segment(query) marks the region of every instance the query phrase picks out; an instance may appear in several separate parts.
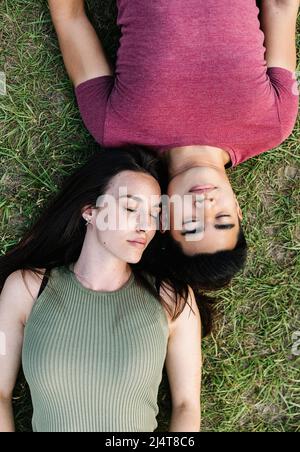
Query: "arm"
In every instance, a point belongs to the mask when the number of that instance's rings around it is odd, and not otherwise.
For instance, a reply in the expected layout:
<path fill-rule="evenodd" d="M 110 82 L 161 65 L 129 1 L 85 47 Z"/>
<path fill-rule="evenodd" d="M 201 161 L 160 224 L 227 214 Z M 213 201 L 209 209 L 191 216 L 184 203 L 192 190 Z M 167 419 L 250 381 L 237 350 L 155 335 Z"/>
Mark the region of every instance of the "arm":
<path fill-rule="evenodd" d="M 189 305 L 186 305 L 182 313 L 173 323 L 170 334 L 166 362 L 166 368 L 168 376 L 172 398 L 172 415 L 169 432 L 199 432 L 201 421 L 200 395 L 201 389 L 201 369 L 202 365 L 201 348 L 201 322 L 199 310 L 196 303 L 193 292 L 190 288 Z M 192 305 L 192 312 L 190 307 Z"/>
<path fill-rule="evenodd" d="M 106 57 L 101 43 L 94 29 L 86 15 L 84 5 L 84 0 L 48 0 L 50 10 L 52 18 L 58 37 L 67 72 L 75 87 L 87 80 L 106 75 L 113 75 L 113 71 Z"/>
<path fill-rule="evenodd" d="M 32 296 L 26 287 L 20 270 L 11 274 L 6 281 L 0 296 L 0 392 L 0 432 L 14 432 L 15 428 L 13 415 L 12 400 L 12 396 L 18 373 L 20 366 L 24 332 L 24 326 L 26 322 L 26 317 L 28 312 L 28 308 L 32 302 Z M 39 290 L 36 282 L 35 294 Z"/>
<path fill-rule="evenodd" d="M 268 67 L 280 67 L 292 71 L 296 71 L 296 24 L 299 5 L 299 0 L 261 0 L 260 5 L 260 16 L 261 28 L 265 36 L 266 55 L 265 56 Z"/>

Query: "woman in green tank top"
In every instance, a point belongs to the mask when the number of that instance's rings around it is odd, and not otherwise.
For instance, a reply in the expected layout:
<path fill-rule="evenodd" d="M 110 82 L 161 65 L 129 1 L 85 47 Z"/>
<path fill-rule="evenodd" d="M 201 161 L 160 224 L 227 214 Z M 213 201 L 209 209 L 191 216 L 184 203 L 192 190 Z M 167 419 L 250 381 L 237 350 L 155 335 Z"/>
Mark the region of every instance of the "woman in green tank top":
<path fill-rule="evenodd" d="M 30 389 L 33 406 L 33 432 L 151 432 L 156 430 L 158 409 L 157 398 L 164 365 L 166 366 L 172 397 L 172 416 L 169 431 L 200 431 L 201 327 L 200 315 L 193 291 L 172 272 L 172 264 L 166 266 L 161 247 L 161 235 L 157 232 L 160 222 L 163 182 L 166 178 L 162 164 L 151 152 L 139 148 L 122 149 L 99 152 L 67 181 L 62 189 L 20 243 L 0 259 L 0 432 L 15 431 L 12 409 L 12 395 L 21 362 Z"/>

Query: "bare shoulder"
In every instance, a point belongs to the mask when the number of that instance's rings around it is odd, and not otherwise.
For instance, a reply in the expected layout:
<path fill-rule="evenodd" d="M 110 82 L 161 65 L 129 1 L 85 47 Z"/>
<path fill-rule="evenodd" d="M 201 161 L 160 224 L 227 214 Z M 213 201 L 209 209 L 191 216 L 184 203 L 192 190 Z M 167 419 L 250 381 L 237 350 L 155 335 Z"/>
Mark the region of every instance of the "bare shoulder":
<path fill-rule="evenodd" d="M 18 270 L 10 274 L 6 280 L 1 295 L 1 300 L 2 304 L 6 304 L 18 312 L 23 323 L 26 324 L 27 320 L 38 295 L 46 269 L 38 269 L 41 273 L 41 275 L 38 274 L 29 270 Z"/>
<path fill-rule="evenodd" d="M 168 284 L 164 283 L 164 285 L 160 287 L 160 296 L 164 301 L 166 305 L 170 308 L 171 312 L 174 312 L 174 301 L 175 297 L 174 292 L 170 286 Z M 169 310 L 164 304 L 163 307 L 165 311 L 168 322 L 169 330 L 169 335 L 171 335 L 173 328 L 173 323 L 172 319 L 173 315 L 170 314 Z"/>
<path fill-rule="evenodd" d="M 164 283 L 164 285 L 160 289 L 160 295 L 168 306 L 172 314 L 172 316 L 166 306 L 164 306 L 165 311 L 167 316 L 169 327 L 169 334 L 171 335 L 175 330 L 177 325 L 185 321 L 190 315 L 192 310 L 195 315 L 199 317 L 199 310 L 195 298 L 193 290 L 189 285 L 189 292 L 188 303 L 185 303 L 184 309 L 180 315 L 176 320 L 172 320 L 175 311 L 174 310 L 175 306 L 176 296 L 173 288 L 168 284 Z M 182 299 L 181 302 L 185 302 Z"/>

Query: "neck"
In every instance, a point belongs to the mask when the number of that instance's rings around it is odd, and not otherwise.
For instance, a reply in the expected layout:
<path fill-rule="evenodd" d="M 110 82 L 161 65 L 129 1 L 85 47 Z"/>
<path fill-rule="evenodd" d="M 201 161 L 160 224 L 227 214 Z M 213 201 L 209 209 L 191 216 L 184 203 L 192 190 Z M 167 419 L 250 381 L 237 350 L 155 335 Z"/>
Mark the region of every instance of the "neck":
<path fill-rule="evenodd" d="M 212 167 L 222 169 L 225 173 L 225 165 L 230 161 L 230 157 L 228 153 L 222 149 L 209 146 L 200 146 L 196 145 L 194 146 L 189 146 L 174 148 L 166 152 L 166 158 L 168 162 L 171 178 L 182 172 L 194 167 Z"/>
<path fill-rule="evenodd" d="M 74 265 L 74 273 L 83 286 L 96 291 L 114 291 L 119 289 L 127 282 L 131 275 L 132 271 L 129 264 L 117 258 L 111 254 L 94 239 L 94 235 L 88 229 L 82 250 L 79 258 Z M 92 228 L 91 224 L 88 228 Z"/>

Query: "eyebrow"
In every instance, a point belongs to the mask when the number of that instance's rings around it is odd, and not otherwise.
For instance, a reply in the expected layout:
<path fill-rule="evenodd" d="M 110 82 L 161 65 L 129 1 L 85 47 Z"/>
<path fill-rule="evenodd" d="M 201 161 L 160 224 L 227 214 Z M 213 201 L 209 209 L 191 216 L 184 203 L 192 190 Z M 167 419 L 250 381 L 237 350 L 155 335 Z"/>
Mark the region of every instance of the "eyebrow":
<path fill-rule="evenodd" d="M 118 199 L 129 198 L 135 200 L 142 203 L 143 199 L 137 196 L 133 195 L 125 195 L 123 196 L 122 196 Z M 154 206 L 153 207 L 161 208 L 162 207 L 162 203 L 158 204 L 157 204 Z"/>

